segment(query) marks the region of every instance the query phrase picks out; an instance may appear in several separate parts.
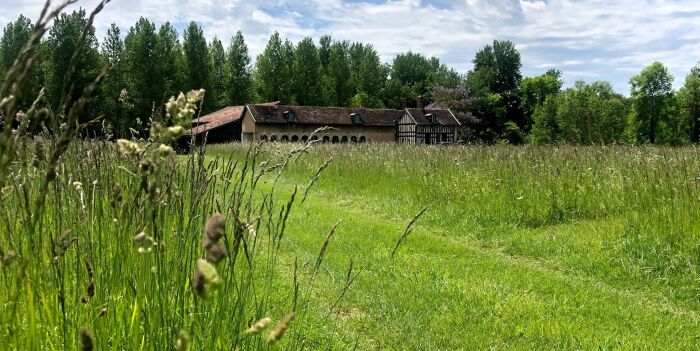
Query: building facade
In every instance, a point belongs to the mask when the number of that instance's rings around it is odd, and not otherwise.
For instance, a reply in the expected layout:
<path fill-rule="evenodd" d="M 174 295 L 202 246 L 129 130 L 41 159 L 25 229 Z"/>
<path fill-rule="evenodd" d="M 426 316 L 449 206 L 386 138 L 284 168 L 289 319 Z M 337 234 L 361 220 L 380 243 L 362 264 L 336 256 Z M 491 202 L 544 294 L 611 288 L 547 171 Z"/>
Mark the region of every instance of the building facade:
<path fill-rule="evenodd" d="M 408 108 L 404 110 L 326 107 L 292 106 L 273 103 L 228 107 L 192 121 L 193 125 L 185 134 L 187 141 L 193 140 L 197 143 L 212 143 L 238 141 L 249 142 L 260 140 L 276 142 L 305 142 L 311 139 L 317 139 L 323 142 L 335 143 L 394 142 L 406 144 L 427 144 L 431 145 L 455 143 L 457 139 L 457 129 L 460 124 L 450 110 L 436 109 Z"/>

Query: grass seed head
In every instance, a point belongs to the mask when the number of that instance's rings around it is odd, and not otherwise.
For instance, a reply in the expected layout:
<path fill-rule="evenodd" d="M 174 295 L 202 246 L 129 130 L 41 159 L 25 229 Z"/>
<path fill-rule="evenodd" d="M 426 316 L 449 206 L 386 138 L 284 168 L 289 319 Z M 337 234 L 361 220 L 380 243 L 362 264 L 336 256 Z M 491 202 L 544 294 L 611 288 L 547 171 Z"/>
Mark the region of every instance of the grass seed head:
<path fill-rule="evenodd" d="M 294 319 L 296 313 L 292 312 L 285 315 L 275 326 L 270 332 L 267 339 L 267 343 L 272 345 L 279 341 L 282 338 L 288 327 L 290 322 Z"/>
<path fill-rule="evenodd" d="M 247 334 L 256 334 L 265 329 L 271 324 L 272 324 L 273 320 L 268 317 L 266 317 L 261 319 L 254 324 L 249 327 L 245 332 Z"/>
<path fill-rule="evenodd" d="M 89 329 L 85 328 L 81 328 L 79 332 L 80 350 L 83 351 L 91 351 L 95 349 L 95 338 L 93 334 Z"/>
<path fill-rule="evenodd" d="M 207 297 L 214 291 L 221 287 L 223 283 L 214 266 L 205 259 L 198 259 L 195 272 L 193 276 L 191 285 L 194 292 L 201 297 Z"/>
<path fill-rule="evenodd" d="M 219 243 L 218 243 L 211 246 L 208 251 L 207 260 L 212 263 L 215 264 L 219 263 L 222 260 L 226 257 L 227 257 L 227 253 L 226 249 L 223 244 Z"/>
<path fill-rule="evenodd" d="M 207 238 L 211 240 L 211 244 L 218 242 L 225 232 L 225 218 L 222 214 L 218 214 L 218 213 L 213 215 L 207 220 L 205 228 L 205 239 Z"/>
<path fill-rule="evenodd" d="M 191 338 L 188 332 L 184 330 L 180 330 L 178 334 L 178 337 L 176 341 L 175 346 L 176 351 L 186 351 L 190 349 L 190 344 Z"/>

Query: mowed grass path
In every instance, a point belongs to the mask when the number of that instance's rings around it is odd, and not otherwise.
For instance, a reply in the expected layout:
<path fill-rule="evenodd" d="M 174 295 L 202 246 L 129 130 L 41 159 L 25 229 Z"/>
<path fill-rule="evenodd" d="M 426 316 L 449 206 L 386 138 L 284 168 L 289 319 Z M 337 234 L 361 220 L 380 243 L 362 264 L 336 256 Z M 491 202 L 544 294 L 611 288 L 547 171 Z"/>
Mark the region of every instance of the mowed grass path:
<path fill-rule="evenodd" d="M 303 189 L 320 165 L 333 158 L 301 207 L 292 212 L 282 255 L 291 271 L 294 259 L 313 263 L 325 236 L 336 222 L 341 220 L 321 266 L 325 273 L 311 289 L 306 316 L 300 316 L 297 332 L 305 334 L 311 348 L 368 349 L 697 349 L 700 342 L 697 266 L 699 195 L 697 177 L 700 173 L 696 149 L 622 148 L 405 148 L 389 145 L 348 147 L 319 145 L 292 165 L 279 181 L 286 195 L 296 186 Z M 392 248 L 411 218 L 425 205 L 429 209 L 393 259 L 389 258 Z M 325 326 L 319 324 L 341 293 L 350 259 L 359 274 Z M 213 146 L 209 155 L 245 152 L 241 145 Z M 286 151 L 290 146 L 268 146 L 270 156 Z"/>

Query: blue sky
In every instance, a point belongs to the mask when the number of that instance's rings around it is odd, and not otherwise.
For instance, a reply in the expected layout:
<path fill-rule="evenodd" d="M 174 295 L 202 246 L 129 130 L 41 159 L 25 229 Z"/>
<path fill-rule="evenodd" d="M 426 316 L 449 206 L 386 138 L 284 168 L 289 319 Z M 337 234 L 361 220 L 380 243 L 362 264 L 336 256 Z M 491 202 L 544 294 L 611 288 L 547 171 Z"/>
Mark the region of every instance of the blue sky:
<path fill-rule="evenodd" d="M 352 0 L 252 0 L 113 0 L 97 20 L 98 35 L 101 39 L 109 23 L 116 22 L 124 32 L 142 15 L 159 24 L 168 20 L 181 27 L 189 20 L 200 22 L 209 37 L 218 36 L 226 43 L 237 30 L 243 30 L 253 56 L 261 52 L 271 32 L 278 31 L 295 42 L 308 35 L 317 40 L 322 34 L 331 34 L 334 38 L 372 43 L 386 63 L 395 55 L 409 50 L 439 57 L 441 61 L 461 72 L 469 71 L 474 52 L 495 39 L 508 39 L 515 42 L 522 54 L 524 75 L 536 75 L 554 66 L 563 71 L 567 86 L 578 80 L 608 80 L 621 93 L 628 94 L 630 77 L 655 60 L 663 61 L 676 78 L 674 85 L 679 88 L 690 68 L 700 61 L 700 0 L 621 0 L 617 1 L 587 0 Z M 3 0 L 0 4 L 0 26 L 14 19 L 21 13 L 35 19 L 43 2 L 39 0 Z M 77 6 L 92 7 L 97 0 L 81 0 Z"/>

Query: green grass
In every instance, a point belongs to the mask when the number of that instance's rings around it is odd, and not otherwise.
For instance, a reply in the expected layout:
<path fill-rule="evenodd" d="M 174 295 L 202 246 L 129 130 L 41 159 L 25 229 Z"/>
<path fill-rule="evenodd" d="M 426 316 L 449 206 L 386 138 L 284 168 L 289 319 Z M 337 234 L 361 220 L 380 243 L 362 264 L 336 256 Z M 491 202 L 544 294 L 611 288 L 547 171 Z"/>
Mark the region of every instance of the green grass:
<path fill-rule="evenodd" d="M 78 346 L 78 330 L 84 326 L 94 333 L 98 349 L 165 349 L 173 347 L 181 329 L 192 336 L 192 349 L 392 349 L 396 350 L 513 349 L 697 349 L 700 342 L 700 284 L 697 273 L 700 262 L 700 155 L 695 148 L 619 147 L 406 147 L 394 145 L 315 145 L 307 152 L 287 158 L 294 145 L 267 144 L 253 161 L 243 144 L 209 146 L 205 158 L 181 156 L 176 162 L 155 159 L 156 171 L 145 175 L 134 159 L 119 155 L 113 145 L 89 142 L 75 143 L 59 164 L 56 181 L 50 184 L 42 215 L 37 217 L 35 207 L 45 166 L 32 142 L 27 142 L 11 167 L 12 183 L 0 194 L 0 248 L 5 259 L 10 249 L 18 254 L 0 267 L 0 344 L 11 349 L 72 349 Z M 189 287 L 197 258 L 203 257 L 202 234 L 205 220 L 216 211 L 226 215 L 228 259 L 216 266 L 224 284 L 207 298 L 197 297 Z M 297 316 L 278 345 L 267 346 L 264 333 L 247 336 L 243 331 L 261 317 L 279 318 L 294 310 Z M 140 254 L 132 238 L 143 228 L 158 244 L 148 254 Z M 391 251 L 413 217 L 424 207 L 428 208 L 392 259 Z M 80 302 L 90 281 L 84 261 L 88 258 L 94 269 L 95 296 Z M 61 255 L 61 237 L 78 239 Z M 321 247 L 334 225 L 338 225 L 323 254 Z M 327 160 L 333 159 L 314 182 L 313 177 Z M 120 183 L 121 202 L 112 187 Z M 274 167 L 290 160 L 281 173 Z M 234 246 L 238 236 L 248 245 Z M 256 236 L 244 225 L 253 222 Z M 74 184 L 81 181 L 84 198 Z"/>
<path fill-rule="evenodd" d="M 329 250 L 325 267 L 332 278 L 317 290 L 319 295 L 340 284 L 349 259 L 362 271 L 343 302 L 335 342 L 338 348 L 425 349 L 571 349 L 696 349 L 698 342 L 698 273 L 700 219 L 700 160 L 695 148 L 598 147 L 526 148 L 507 147 L 411 148 L 389 145 L 357 147 L 317 146 L 282 176 L 282 189 L 303 186 L 325 160 L 333 158 L 301 210 L 292 214 L 283 257 L 312 257 L 324 235 L 337 220 L 342 220 Z M 428 210 L 392 261 L 390 251 L 412 217 L 426 205 Z M 242 152 L 239 146 L 211 147 L 211 155 Z M 329 304 L 322 299 L 310 309 L 320 314 Z"/>

